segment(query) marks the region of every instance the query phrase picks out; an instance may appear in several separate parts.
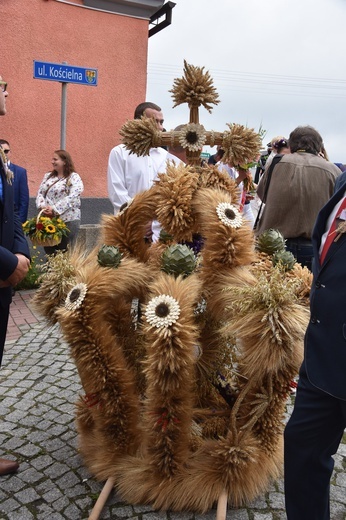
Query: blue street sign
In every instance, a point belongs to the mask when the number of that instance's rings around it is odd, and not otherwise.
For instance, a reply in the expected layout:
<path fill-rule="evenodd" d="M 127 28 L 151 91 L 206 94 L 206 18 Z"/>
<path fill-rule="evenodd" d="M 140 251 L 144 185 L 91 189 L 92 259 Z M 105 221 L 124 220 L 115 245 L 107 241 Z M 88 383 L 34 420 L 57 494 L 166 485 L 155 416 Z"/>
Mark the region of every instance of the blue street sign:
<path fill-rule="evenodd" d="M 42 62 L 34 60 L 34 78 L 37 79 L 56 81 L 64 83 L 73 83 L 92 86 L 97 86 L 98 72 L 96 68 L 88 68 L 73 66 L 65 64 L 61 64 L 46 62 Z"/>

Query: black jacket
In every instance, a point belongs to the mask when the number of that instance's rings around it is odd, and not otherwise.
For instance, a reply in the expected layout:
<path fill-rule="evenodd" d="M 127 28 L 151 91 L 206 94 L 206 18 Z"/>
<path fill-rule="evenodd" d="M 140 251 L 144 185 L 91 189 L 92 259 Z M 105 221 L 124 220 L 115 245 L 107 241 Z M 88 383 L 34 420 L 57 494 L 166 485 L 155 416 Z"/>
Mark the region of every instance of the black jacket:
<path fill-rule="evenodd" d="M 0 279 L 5 280 L 13 273 L 16 268 L 18 260 L 14 253 L 21 253 L 30 259 L 30 254 L 28 244 L 22 230 L 22 226 L 18 216 L 14 210 L 13 185 L 9 184 L 6 177 L 2 161 L 0 159 L 0 173 L 2 181 L 2 201 L 0 201 Z M 11 300 L 11 287 L 0 288 L 0 306 L 8 304 Z"/>
<path fill-rule="evenodd" d="M 320 266 L 319 253 L 321 239 L 326 227 L 327 220 L 336 204 L 343 198 L 345 191 L 345 185 L 336 192 L 322 209 L 318 215 L 312 236 L 312 241 L 314 252 L 313 270 L 314 278 L 311 291 L 311 315 L 305 338 L 305 359 L 308 378 L 313 385 L 339 399 L 346 400 L 346 234 L 342 234 L 338 240 L 332 243 L 327 253 L 324 263 Z"/>

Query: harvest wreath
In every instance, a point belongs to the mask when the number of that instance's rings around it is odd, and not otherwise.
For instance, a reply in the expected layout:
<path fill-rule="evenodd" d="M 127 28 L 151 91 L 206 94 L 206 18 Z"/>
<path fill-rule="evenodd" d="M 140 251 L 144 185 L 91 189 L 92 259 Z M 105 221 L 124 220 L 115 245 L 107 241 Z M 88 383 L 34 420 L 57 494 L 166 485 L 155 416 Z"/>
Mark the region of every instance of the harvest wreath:
<path fill-rule="evenodd" d="M 218 101 L 208 74 L 185 63 L 185 79 L 176 82 L 173 90 L 175 104 L 188 103 L 191 112 L 186 147 L 189 165 L 169 163 L 150 189 L 139 194 L 117 215 L 104 215 L 101 224 L 101 249 L 88 252 L 76 249 L 52 256 L 34 300 L 37 308 L 52 323 L 59 323 L 77 368 L 84 393 L 78 400 L 76 413 L 80 454 L 91 473 L 98 479 L 107 482 L 90 518 L 97 519 L 110 490 L 114 487 L 123 500 L 131 504 L 150 504 L 154 509 L 205 512 L 217 503 L 217 518 L 225 519 L 227 502 L 236 507 L 253 500 L 280 476 L 282 468 L 282 438 L 287 397 L 302 360 L 304 330 L 308 320 L 305 275 L 302 268 L 298 269 L 282 253 L 274 259 L 262 251 L 264 247 L 273 254 L 283 243 L 273 231 L 255 247 L 253 232 L 238 210 L 239 192 L 234 180 L 216 168 L 200 168 L 200 150 L 189 149 L 187 145 L 220 144 L 225 150 L 226 160 L 238 165 L 249 163 L 258 152 L 261 139 L 253 129 L 233 124 L 224 132 L 207 132 L 191 125 L 198 125 L 198 107 L 203 105 L 207 110 Z M 121 132 L 125 146 L 138 155 L 146 155 L 152 146 L 181 144 L 182 135 L 177 131 L 159 132 L 150 119 L 126 122 Z M 159 243 L 147 243 L 143 239 L 148 222 L 158 219 L 164 232 Z M 197 258 L 190 247 L 201 236 Z"/>

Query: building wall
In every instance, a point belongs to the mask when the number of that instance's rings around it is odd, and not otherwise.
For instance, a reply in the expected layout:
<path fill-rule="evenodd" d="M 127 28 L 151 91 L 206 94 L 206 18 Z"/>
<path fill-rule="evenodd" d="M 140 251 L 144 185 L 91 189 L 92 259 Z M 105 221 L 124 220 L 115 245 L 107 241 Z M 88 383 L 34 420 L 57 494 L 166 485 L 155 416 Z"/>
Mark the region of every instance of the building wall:
<path fill-rule="evenodd" d="M 33 60 L 60 63 L 66 62 L 71 65 L 98 68 L 98 87 L 67 84 L 67 103 L 66 148 L 71 154 L 77 171 L 82 176 L 85 186 L 84 197 L 107 197 L 106 175 L 108 156 L 112 147 L 119 143 L 119 129 L 126 119 L 132 118 L 135 105 L 145 100 L 146 86 L 148 31 L 148 20 L 134 18 L 82 8 L 83 0 L 73 0 L 81 6 L 73 6 L 53 0 L 1 0 L 1 50 L 0 73 L 8 83 L 7 114 L 0 120 L 0 137 L 10 141 L 13 162 L 26 167 L 28 171 L 30 196 L 35 197 L 43 174 L 51 169 L 51 158 L 54 151 L 60 148 L 61 98 L 62 86 L 60 82 L 33 79 Z"/>

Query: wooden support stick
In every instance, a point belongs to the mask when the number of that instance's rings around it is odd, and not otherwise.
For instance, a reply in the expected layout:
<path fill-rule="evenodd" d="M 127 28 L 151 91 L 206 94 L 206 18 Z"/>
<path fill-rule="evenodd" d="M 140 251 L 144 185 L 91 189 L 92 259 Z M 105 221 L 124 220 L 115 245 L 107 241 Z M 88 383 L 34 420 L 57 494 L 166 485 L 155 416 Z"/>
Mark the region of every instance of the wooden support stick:
<path fill-rule="evenodd" d="M 101 513 L 110 494 L 113 488 L 114 484 L 114 479 L 111 477 L 109 477 L 104 486 L 98 498 L 90 515 L 88 520 L 98 520 Z"/>
<path fill-rule="evenodd" d="M 226 491 L 224 489 L 220 495 L 218 500 L 216 516 L 216 520 L 225 520 L 226 518 L 227 508 L 227 504 L 228 496 Z"/>

